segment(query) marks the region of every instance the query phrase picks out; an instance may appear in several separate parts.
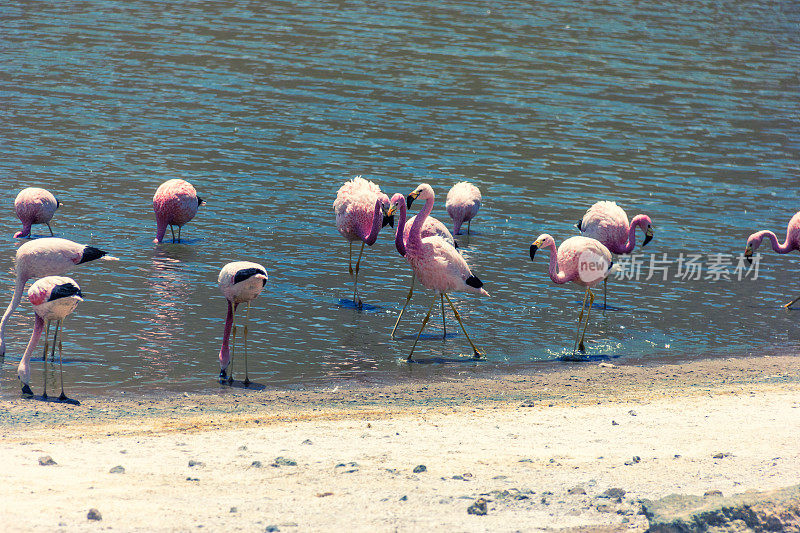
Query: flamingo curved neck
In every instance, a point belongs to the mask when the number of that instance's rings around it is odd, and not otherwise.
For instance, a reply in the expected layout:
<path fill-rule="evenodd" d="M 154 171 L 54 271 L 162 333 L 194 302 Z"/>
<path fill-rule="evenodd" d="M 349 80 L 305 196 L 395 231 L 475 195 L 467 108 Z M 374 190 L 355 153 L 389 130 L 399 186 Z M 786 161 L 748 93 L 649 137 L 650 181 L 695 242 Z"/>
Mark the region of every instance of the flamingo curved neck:
<path fill-rule="evenodd" d="M 25 284 L 29 278 L 18 273 L 16 280 L 15 288 L 11 303 L 9 305 L 4 313 L 1 321 L 0 322 L 0 356 L 5 355 L 5 329 L 10 316 L 20 303 L 23 295 Z"/>
<path fill-rule="evenodd" d="M 370 246 L 376 242 L 380 230 L 382 226 L 383 219 L 382 202 L 379 197 L 376 201 L 373 216 L 372 226 L 369 234 L 364 239 L 365 244 Z"/>
<path fill-rule="evenodd" d="M 398 252 L 401 256 L 406 256 L 406 250 L 404 238 L 405 225 L 407 220 L 407 209 L 404 201 L 401 201 L 399 205 L 400 214 L 395 237 L 395 245 Z"/>
<path fill-rule="evenodd" d="M 765 238 L 769 239 L 775 252 L 783 254 L 788 253 L 796 248 L 791 243 L 789 232 L 787 230 L 787 236 L 785 242 L 781 244 L 774 232 L 766 230 L 758 233 L 757 237 L 759 241 Z"/>
<path fill-rule="evenodd" d="M 219 354 L 220 366 L 222 370 L 226 369 L 230 363 L 230 353 L 229 342 L 233 324 L 233 319 L 235 310 L 235 306 L 228 300 L 228 308 L 223 337 L 221 349 Z"/>
<path fill-rule="evenodd" d="M 557 250 L 554 244 L 547 246 L 550 248 L 549 271 L 549 276 L 554 283 L 560 284 L 564 284 L 572 280 L 560 269 L 558 262 Z"/>
<path fill-rule="evenodd" d="M 613 253 L 624 254 L 632 253 L 636 243 L 636 228 L 641 228 L 646 231 L 647 223 L 643 215 L 638 215 L 630 222 L 627 242 L 620 248 Z"/>
<path fill-rule="evenodd" d="M 416 244 L 421 242 L 421 230 L 427 218 L 430 214 L 432 212 L 434 200 L 433 198 L 428 198 L 421 211 L 417 214 L 411 227 L 408 239 L 408 243 L 412 243 Z"/>

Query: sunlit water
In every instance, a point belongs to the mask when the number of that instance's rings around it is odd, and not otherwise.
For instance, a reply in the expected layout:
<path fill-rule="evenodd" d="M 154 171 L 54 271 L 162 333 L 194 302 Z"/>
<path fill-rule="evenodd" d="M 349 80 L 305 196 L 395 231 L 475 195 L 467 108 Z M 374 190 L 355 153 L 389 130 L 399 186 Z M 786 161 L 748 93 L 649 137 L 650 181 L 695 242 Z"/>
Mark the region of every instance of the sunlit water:
<path fill-rule="evenodd" d="M 699 253 L 706 268 L 713 253 L 731 254 L 731 273 L 751 231 L 768 227 L 783 237 L 788 219 L 798 210 L 800 55 L 800 10 L 795 2 L 570 1 L 359 4 L 311 2 L 160 2 L 123 0 L 72 4 L 5 2 L 0 7 L 0 177 L 0 213 L 3 309 L 11 297 L 15 243 L 14 195 L 24 186 L 45 186 L 65 202 L 52 223 L 57 235 L 104 248 L 122 261 L 84 265 L 72 271 L 87 299 L 65 323 L 66 383 L 72 395 L 216 390 L 217 359 L 226 305 L 215 281 L 221 265 L 232 260 L 254 260 L 266 265 L 271 280 L 250 311 L 250 378 L 271 387 L 307 387 L 351 381 L 377 383 L 523 369 L 571 354 L 582 289 L 549 282 L 546 252 L 530 261 L 528 245 L 543 231 L 561 240 L 576 233 L 574 224 L 595 200 L 615 199 L 632 215 L 648 213 L 657 231 L 641 260 Z M 388 336 L 408 289 L 410 272 L 385 229 L 362 260 L 362 296 L 369 307 L 360 313 L 341 301 L 352 297 L 346 242 L 336 232 L 331 204 L 341 182 L 358 174 L 377 181 L 387 193 L 408 193 L 420 182 L 432 183 L 439 197 L 433 214 L 446 221 L 443 201 L 449 186 L 465 178 L 480 186 L 485 201 L 468 237 L 459 238 L 462 250 L 492 296 L 454 295 L 472 339 L 488 356 L 480 363 L 409 365 L 403 362 L 433 294 L 418 288 L 395 341 Z M 764 249 L 757 281 L 678 280 L 676 263 L 649 280 L 611 280 L 608 312 L 593 311 L 587 335 L 588 357 L 632 361 L 796 352 L 800 346 L 799 314 L 780 307 L 799 293 L 797 256 L 780 256 Z M 175 176 L 190 180 L 208 203 L 183 231 L 187 243 L 153 245 L 152 195 L 160 183 Z M 23 302 L 10 325 L 0 396 L 17 397 L 16 365 L 26 345 L 33 322 L 31 306 Z M 437 312 L 417 348 L 418 358 L 454 358 L 470 349 L 450 312 L 445 341 Z M 41 389 L 41 361 L 34 362 L 34 389 Z"/>

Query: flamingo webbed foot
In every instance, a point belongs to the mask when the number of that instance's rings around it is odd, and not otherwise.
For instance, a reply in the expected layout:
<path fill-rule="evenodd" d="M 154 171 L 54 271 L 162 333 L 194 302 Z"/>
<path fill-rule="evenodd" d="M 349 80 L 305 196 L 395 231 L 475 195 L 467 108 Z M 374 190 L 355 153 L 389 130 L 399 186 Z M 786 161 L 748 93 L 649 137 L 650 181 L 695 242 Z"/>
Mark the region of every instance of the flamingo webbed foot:
<path fill-rule="evenodd" d="M 21 392 L 23 396 L 30 398 L 34 395 L 32 390 L 28 384 L 23 383 L 22 386 Z"/>
<path fill-rule="evenodd" d="M 247 378 L 242 382 L 245 388 L 249 387 L 249 386 L 252 382 L 248 379 L 250 378 Z"/>

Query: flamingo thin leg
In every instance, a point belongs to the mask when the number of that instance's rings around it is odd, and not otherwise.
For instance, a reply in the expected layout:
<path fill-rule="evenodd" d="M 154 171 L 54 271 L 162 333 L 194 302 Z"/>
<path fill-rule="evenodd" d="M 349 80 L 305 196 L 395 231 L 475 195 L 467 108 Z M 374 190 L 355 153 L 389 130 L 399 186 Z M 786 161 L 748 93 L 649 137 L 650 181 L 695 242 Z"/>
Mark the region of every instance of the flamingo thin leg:
<path fill-rule="evenodd" d="M 52 238 L 53 235 L 54 236 L 53 230 L 52 229 L 49 223 L 50 222 L 46 223 L 47 226 L 50 232 Z"/>
<path fill-rule="evenodd" d="M 250 302 L 247 302 L 246 315 L 243 331 L 244 357 L 245 361 L 245 379 L 243 383 L 245 387 L 248 387 L 250 383 L 248 372 L 248 360 L 247 341 L 247 337 L 249 320 Z"/>
<path fill-rule="evenodd" d="M 55 332 L 53 340 L 53 344 L 51 348 L 51 361 L 55 361 L 55 351 L 57 343 L 59 332 L 59 328 L 61 324 L 61 320 L 56 322 Z M 43 398 L 48 398 L 47 394 L 45 390 L 42 395 Z M 46 389 L 46 379 L 45 381 L 45 387 Z M 45 369 L 46 367 L 46 361 L 45 363 Z"/>
<path fill-rule="evenodd" d="M 578 348 L 581 352 L 585 352 L 584 341 L 585 333 L 588 325 L 590 312 L 592 308 L 595 297 L 591 290 L 587 289 L 590 300 L 589 301 L 589 307 L 586 313 L 586 319 Z"/>
<path fill-rule="evenodd" d="M 407 306 L 412 296 L 415 280 L 415 272 L 412 272 L 412 277 L 410 289 L 405 303 L 397 319 L 393 329 L 391 333 L 391 338 L 395 338 L 395 333 L 400 321 Z"/>
<path fill-rule="evenodd" d="M 360 268 L 360 262 L 363 254 L 365 242 L 362 242 L 361 248 L 355 269 L 354 288 L 354 296 L 353 300 L 356 307 L 360 308 L 362 307 L 362 303 L 359 297 L 358 298 L 357 280 Z"/>
<path fill-rule="evenodd" d="M 408 361 L 412 361 L 413 352 L 424 328 L 428 321 L 430 317 L 431 313 L 436 301 L 436 296 L 435 294 L 427 314 L 423 320 L 421 327 L 412 347 L 411 353 L 409 355 L 407 359 Z"/>
<path fill-rule="evenodd" d="M 443 339 L 447 338 L 446 337 L 446 329 L 445 314 L 444 301 L 444 297 L 443 295 L 440 297 L 441 301 L 442 320 L 443 326 Z"/>
<path fill-rule="evenodd" d="M 44 389 L 43 394 L 43 398 L 47 398 L 46 388 L 47 386 L 47 354 L 49 347 L 49 336 L 50 322 L 48 319 L 46 322 L 44 338 L 45 337 L 43 356 L 43 385 Z"/>
<path fill-rule="evenodd" d="M 580 330 L 587 299 L 589 294 L 589 290 L 587 287 L 584 297 L 579 315 L 578 323 L 576 332 L 576 336 L 575 343 L 573 349 L 573 357 L 578 347 L 578 343 L 579 337 L 578 337 Z"/>
<path fill-rule="evenodd" d="M 233 384 L 234 380 L 232 370 L 232 364 L 234 359 L 236 340 L 237 327 L 236 324 L 236 316 L 235 314 L 238 304 L 234 304 L 232 324 L 231 339 L 231 349 L 230 347 L 231 356 L 230 361 L 228 366 L 229 376 L 227 381 L 229 385 Z"/>
<path fill-rule="evenodd" d="M 59 340 L 58 343 L 60 374 L 61 393 L 58 400 L 62 401 L 69 400 L 64 391 L 63 376 L 63 357 L 62 352 L 63 348 L 63 344 L 61 340 Z M 61 327 L 61 335 L 63 340 L 63 329 L 64 331 L 63 323 L 63 319 L 58 323 Z"/>
<path fill-rule="evenodd" d="M 788 309 L 791 308 L 792 305 L 799 301 L 800 301 L 800 296 L 798 296 L 798 297 L 783 306 L 783 307 Z"/>
<path fill-rule="evenodd" d="M 175 237 L 174 226 L 172 225 L 170 225 L 170 229 L 172 234 L 172 243 L 174 243 L 176 242 Z"/>
<path fill-rule="evenodd" d="M 180 244 L 181 240 L 181 234 L 182 226 L 179 226 L 178 229 L 178 241 Z"/>
<path fill-rule="evenodd" d="M 603 310 L 605 311 L 607 308 L 607 281 L 607 277 L 603 279 L 604 297 Z"/>
<path fill-rule="evenodd" d="M 485 354 L 476 348 L 476 347 L 469 337 L 461 319 L 460 315 L 458 311 L 447 294 L 446 293 L 442 293 L 445 298 L 447 298 L 449 304 L 453 311 L 456 318 L 473 350 L 473 357 L 478 358 L 485 355 Z"/>

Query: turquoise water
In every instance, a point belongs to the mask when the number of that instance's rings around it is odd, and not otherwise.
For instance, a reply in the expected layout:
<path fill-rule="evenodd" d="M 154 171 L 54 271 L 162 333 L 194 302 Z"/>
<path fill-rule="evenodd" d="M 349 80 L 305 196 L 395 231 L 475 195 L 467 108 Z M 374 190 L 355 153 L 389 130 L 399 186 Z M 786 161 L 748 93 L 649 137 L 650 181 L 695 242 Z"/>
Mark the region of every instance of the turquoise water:
<path fill-rule="evenodd" d="M 118 264 L 89 265 L 72 271 L 87 299 L 65 326 L 66 383 L 73 395 L 216 389 L 217 359 L 226 305 L 215 283 L 220 266 L 231 260 L 254 260 L 266 265 L 271 281 L 250 312 L 250 379 L 277 388 L 330 385 L 345 381 L 376 383 L 524 369 L 571 354 L 581 288 L 550 283 L 545 254 L 531 263 L 527 247 L 542 232 L 564 240 L 587 207 L 600 198 L 616 200 L 632 215 L 649 213 L 657 231 L 641 258 L 666 255 L 672 266 L 667 279 L 611 280 L 609 311 L 594 311 L 587 335 L 589 357 L 633 361 L 796 352 L 800 348 L 798 314 L 780 307 L 799 293 L 797 256 L 780 256 L 765 249 L 756 281 L 681 280 L 675 277 L 679 255 L 698 253 L 707 268 L 710 254 L 741 254 L 748 234 L 764 227 L 781 235 L 798 206 L 795 192 L 800 174 L 800 8 L 792 2 L 447 2 L 392 2 L 380 7 L 353 2 L 127 2 L 5 3 L 0 7 L 0 173 L 4 185 L 0 191 L 0 260 L 5 307 L 13 286 L 14 197 L 23 186 L 45 186 L 65 202 L 52 223 L 57 235 L 101 247 L 122 259 Z M 422 181 L 432 184 L 440 198 L 433 215 L 446 219 L 443 202 L 449 186 L 466 178 L 481 187 L 485 203 L 460 246 L 492 297 L 454 295 L 471 336 L 488 357 L 483 363 L 410 365 L 403 362 L 432 295 L 418 290 L 395 341 L 388 335 L 407 292 L 410 269 L 395 252 L 388 232 L 364 255 L 362 297 L 371 307 L 361 313 L 339 302 L 352 296 L 345 241 L 336 232 L 331 205 L 340 183 L 357 174 L 377 181 L 387 193 L 409 192 Z M 191 181 L 208 203 L 182 233 L 189 243 L 153 245 L 152 194 L 161 182 L 176 176 Z M 31 333 L 32 311 L 26 303 L 15 314 L 8 333 L 9 349 L 0 379 L 0 396 L 18 396 L 15 367 Z M 469 350 L 451 315 L 443 342 L 438 314 L 418 347 L 418 357 L 451 358 Z M 34 389 L 40 389 L 41 361 L 34 364 Z"/>

